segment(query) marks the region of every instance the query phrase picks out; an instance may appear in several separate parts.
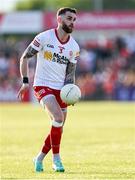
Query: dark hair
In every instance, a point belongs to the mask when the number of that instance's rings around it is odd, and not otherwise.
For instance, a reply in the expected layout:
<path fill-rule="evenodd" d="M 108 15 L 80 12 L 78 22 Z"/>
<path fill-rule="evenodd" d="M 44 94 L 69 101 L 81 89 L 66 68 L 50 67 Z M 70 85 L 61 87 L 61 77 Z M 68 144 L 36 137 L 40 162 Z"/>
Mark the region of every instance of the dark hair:
<path fill-rule="evenodd" d="M 64 14 L 67 12 L 70 12 L 76 14 L 77 12 L 78 11 L 74 8 L 67 7 L 64 7 L 60 8 L 57 12 L 57 16 Z"/>

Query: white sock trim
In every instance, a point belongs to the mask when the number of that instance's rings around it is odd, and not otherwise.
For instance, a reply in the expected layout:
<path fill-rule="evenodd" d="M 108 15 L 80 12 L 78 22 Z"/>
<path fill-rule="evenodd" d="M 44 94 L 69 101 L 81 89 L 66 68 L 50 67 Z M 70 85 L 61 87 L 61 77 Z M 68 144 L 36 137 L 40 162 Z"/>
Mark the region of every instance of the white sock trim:
<path fill-rule="evenodd" d="M 36 158 L 38 160 L 36 161 L 41 161 L 42 162 L 46 154 L 42 152 L 39 152 L 39 153 Z"/>
<path fill-rule="evenodd" d="M 53 154 L 53 162 L 55 162 L 57 160 L 61 161 L 60 154 L 58 152 L 57 154 Z"/>
<path fill-rule="evenodd" d="M 62 127 L 63 126 L 63 122 L 60 123 L 55 121 L 56 120 L 52 120 L 52 126 L 57 127 Z"/>

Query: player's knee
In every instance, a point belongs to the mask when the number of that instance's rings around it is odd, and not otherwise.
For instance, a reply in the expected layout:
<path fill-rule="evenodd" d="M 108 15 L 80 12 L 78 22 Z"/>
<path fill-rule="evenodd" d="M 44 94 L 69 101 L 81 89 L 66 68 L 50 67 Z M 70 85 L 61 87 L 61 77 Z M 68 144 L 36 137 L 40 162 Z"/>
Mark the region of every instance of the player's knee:
<path fill-rule="evenodd" d="M 56 112 L 58 113 L 54 113 L 53 116 L 52 125 L 55 127 L 62 127 L 63 125 L 64 120 L 64 116 L 62 112 Z"/>
<path fill-rule="evenodd" d="M 60 123 L 64 121 L 64 116 L 62 112 L 58 112 L 53 114 L 53 118 L 56 122 Z"/>

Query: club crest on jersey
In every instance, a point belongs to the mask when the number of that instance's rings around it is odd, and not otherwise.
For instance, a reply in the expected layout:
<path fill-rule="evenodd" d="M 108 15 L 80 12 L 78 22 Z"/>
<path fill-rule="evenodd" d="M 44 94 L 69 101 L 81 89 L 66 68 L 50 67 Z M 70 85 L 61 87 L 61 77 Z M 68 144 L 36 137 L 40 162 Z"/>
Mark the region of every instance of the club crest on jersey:
<path fill-rule="evenodd" d="M 59 52 L 60 54 L 64 52 L 62 51 L 66 48 L 59 46 L 58 46 L 60 51 Z"/>
<path fill-rule="evenodd" d="M 73 55 L 73 51 L 70 51 L 69 54 L 70 57 L 74 56 Z"/>

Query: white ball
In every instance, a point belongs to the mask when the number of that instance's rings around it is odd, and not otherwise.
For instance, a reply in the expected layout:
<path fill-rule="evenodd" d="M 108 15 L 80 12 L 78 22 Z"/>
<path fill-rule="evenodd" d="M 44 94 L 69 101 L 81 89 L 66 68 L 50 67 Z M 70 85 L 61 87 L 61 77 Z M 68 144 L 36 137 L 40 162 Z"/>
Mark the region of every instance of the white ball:
<path fill-rule="evenodd" d="M 72 105 L 79 101 L 79 100 L 81 97 L 81 92 L 78 86 L 74 84 L 68 84 L 64 86 L 63 86 L 60 93 L 60 98 L 61 96 L 62 101 L 69 105 Z"/>

